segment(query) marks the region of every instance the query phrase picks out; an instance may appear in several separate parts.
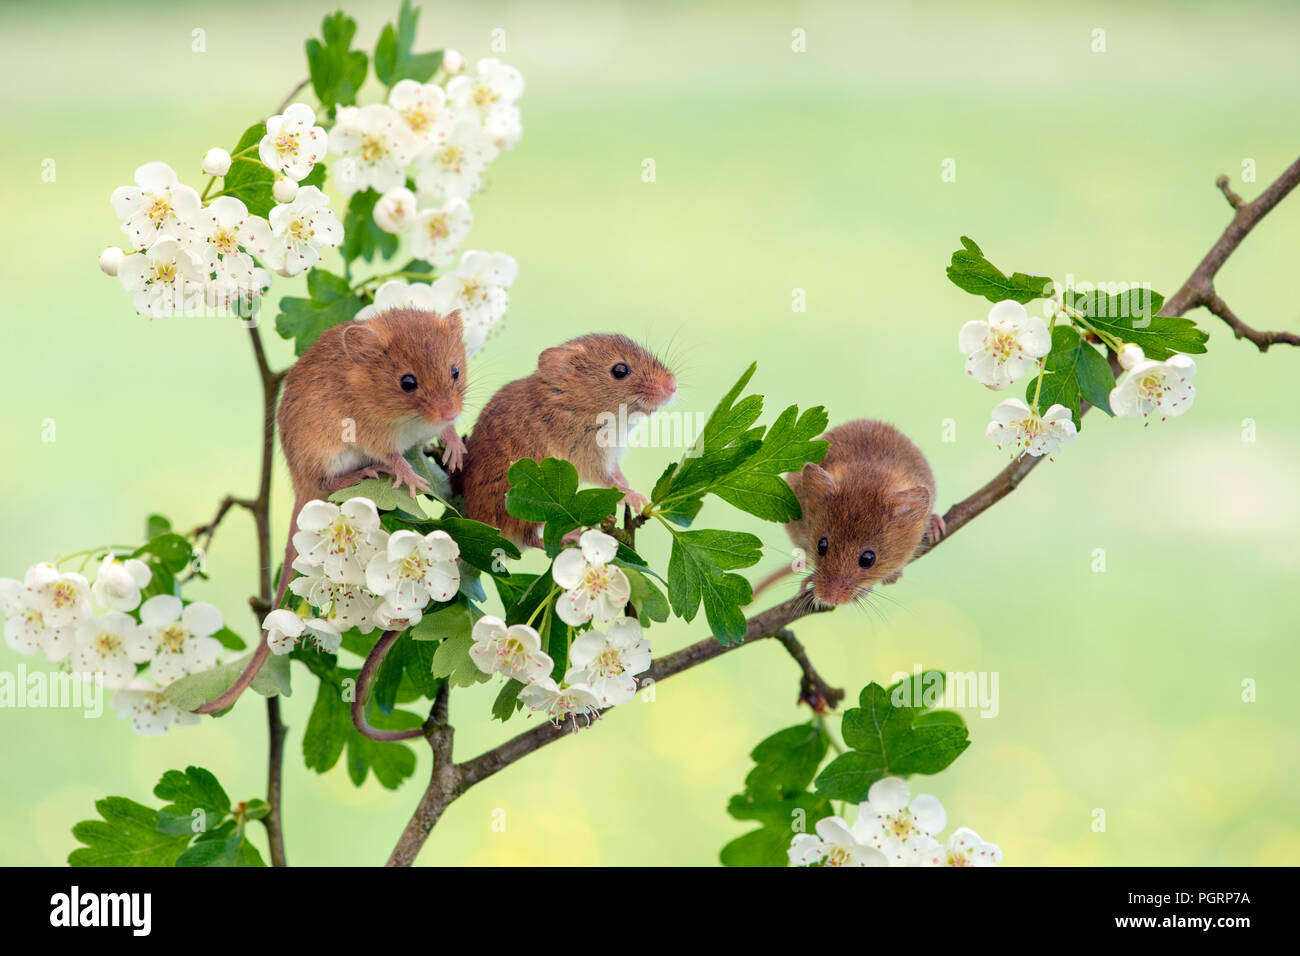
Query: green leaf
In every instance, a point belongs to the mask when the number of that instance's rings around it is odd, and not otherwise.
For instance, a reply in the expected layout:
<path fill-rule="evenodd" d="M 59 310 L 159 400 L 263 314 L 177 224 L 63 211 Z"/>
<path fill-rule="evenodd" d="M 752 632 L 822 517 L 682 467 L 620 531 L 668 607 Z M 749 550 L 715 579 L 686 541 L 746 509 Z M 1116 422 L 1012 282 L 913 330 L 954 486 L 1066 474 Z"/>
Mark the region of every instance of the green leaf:
<path fill-rule="evenodd" d="M 668 576 L 668 596 L 674 613 L 690 622 L 703 602 L 707 620 L 716 639 L 724 645 L 742 640 L 746 630 L 746 619 L 741 609 L 752 601 L 751 585 L 744 577 L 730 572 L 734 569 L 752 566 L 760 560 L 762 543 L 756 536 L 749 533 L 711 530 L 679 531 L 674 529 Z"/>
<path fill-rule="evenodd" d="M 720 861 L 725 867 L 779 867 L 788 865 L 788 852 L 794 833 L 788 826 L 766 826 L 742 835 L 726 844 L 720 852 Z"/>
<path fill-rule="evenodd" d="M 242 650 L 247 646 L 245 641 L 238 635 L 229 628 L 224 626 L 212 636 L 216 639 L 227 649 L 232 650 Z"/>
<path fill-rule="evenodd" d="M 525 686 L 522 682 L 513 679 L 506 682 L 494 702 L 492 709 L 492 717 L 503 722 L 507 720 L 523 707 L 522 703 L 518 701 L 519 694 Z"/>
<path fill-rule="evenodd" d="M 1067 303 L 1087 319 L 1092 326 L 1121 340 L 1140 346 L 1148 359 L 1163 361 L 1175 353 L 1199 354 L 1207 351 L 1206 343 L 1209 336 L 1190 319 L 1157 315 L 1165 300 L 1159 293 L 1136 288 L 1126 293 L 1103 295 L 1098 292 L 1067 294 Z"/>
<path fill-rule="evenodd" d="M 1045 373 L 1039 405 L 1040 412 L 1057 403 L 1064 405 L 1072 410 L 1076 428 L 1081 428 L 1081 397 L 1109 414 L 1109 391 L 1115 387 L 1115 379 L 1106 359 L 1071 326 L 1059 325 L 1052 329 L 1052 347 L 1045 359 Z M 1032 406 L 1036 387 L 1036 376 L 1027 383 L 1026 399 Z"/>
<path fill-rule="evenodd" d="M 973 240 L 963 236 L 961 240 L 963 247 L 952 254 L 951 262 L 946 271 L 948 278 L 960 288 L 969 293 L 981 296 L 992 302 L 997 302 L 1009 299 L 1022 303 L 1049 296 L 1053 282 L 1050 278 L 1017 272 L 1008 277 L 998 269 L 985 257 L 980 248 Z"/>
<path fill-rule="evenodd" d="M 713 492 L 734 506 L 766 520 L 783 523 L 802 517 L 799 502 L 781 474 L 800 470 L 806 462 L 822 460 L 829 448 L 829 442 L 814 439 L 824 431 L 828 423 L 828 414 L 819 406 L 806 410 L 801 416 L 796 406 L 790 406 L 781 413 L 769 429 L 761 446 L 738 466 L 712 487 Z"/>
<path fill-rule="evenodd" d="M 169 803 L 158 811 L 158 829 L 163 832 L 193 834 L 194 810 L 202 810 L 205 816 L 208 828 L 216 827 L 231 811 L 231 803 L 224 789 L 214 775 L 205 769 L 190 765 L 185 771 L 170 770 L 165 773 L 154 789 L 155 796 Z"/>
<path fill-rule="evenodd" d="M 136 558 L 152 556 L 168 570 L 174 574 L 184 571 L 188 567 L 192 557 L 192 550 L 188 541 L 180 535 L 172 532 L 163 532 L 152 539 L 131 555 Z"/>
<path fill-rule="evenodd" d="M 295 355 L 301 356 L 319 337 L 325 330 L 353 319 L 365 303 L 350 289 L 346 279 L 319 268 L 312 268 L 307 275 L 308 298 L 285 296 L 280 301 L 280 312 L 276 320 L 276 331 L 282 338 L 295 340 Z"/>
<path fill-rule="evenodd" d="M 72 851 L 67 859 L 71 866 L 172 866 L 189 843 L 192 833 L 168 834 L 157 830 L 158 815 L 156 811 L 123 797 L 106 797 L 96 802 L 95 806 L 102 819 L 78 822 L 72 829 L 73 836 L 85 846 Z"/>
<path fill-rule="evenodd" d="M 443 52 L 439 51 L 417 54 L 412 52 L 418 23 L 419 11 L 411 7 L 410 0 L 402 0 L 396 27 L 389 23 L 384 26 L 374 52 L 374 65 L 376 77 L 390 89 L 401 79 L 412 79 L 420 83 L 426 83 L 437 71 L 442 64 Z"/>
<path fill-rule="evenodd" d="M 319 773 L 325 773 L 337 763 L 342 754 L 352 727 L 348 702 L 344 700 L 339 686 L 322 678 L 318 690 L 317 697 L 304 732 L 303 743 L 303 753 L 305 766 Z"/>
<path fill-rule="evenodd" d="M 233 685 L 252 658 L 251 653 L 222 664 L 210 670 L 190 675 L 173 682 L 163 689 L 164 695 L 178 708 L 185 711 L 193 711 L 202 705 L 217 698 Z M 270 654 L 250 683 L 250 688 L 263 696 L 291 696 L 289 659 L 286 655 Z"/>
<path fill-rule="evenodd" d="M 355 691 L 356 670 L 336 668 L 322 673 L 316 701 L 303 736 L 303 760 L 308 768 L 323 774 L 333 768 L 346 750 L 348 776 L 357 787 L 363 784 L 371 770 L 382 786 L 395 790 L 415 769 L 415 755 L 405 743 L 375 741 L 360 734 L 352 723 L 349 700 Z M 372 726 L 382 729 L 408 729 L 422 725 L 422 718 L 408 711 L 398 710 L 386 715 L 375 706 L 372 698 L 367 705 L 367 719 Z"/>
<path fill-rule="evenodd" d="M 1067 372 L 1044 372 L 1040 392 L 1036 376 L 1029 379 L 1026 386 L 1026 403 L 1033 407 L 1036 395 L 1038 399 L 1038 411 L 1042 414 L 1054 404 L 1060 404 L 1070 409 L 1077 430 L 1080 426 L 1081 416 L 1080 393 L 1075 373 L 1071 370 Z"/>
<path fill-rule="evenodd" d="M 520 559 L 521 553 L 517 546 L 500 535 L 497 530 L 489 525 L 470 519 L 451 517 L 419 525 L 418 529 L 422 534 L 435 530 L 443 530 L 455 540 L 460 550 L 460 559 L 481 571 L 496 576 L 511 576 L 503 562 L 505 558 Z"/>
<path fill-rule="evenodd" d="M 952 711 L 930 711 L 925 697 L 942 689 L 943 674 L 931 671 L 884 688 L 875 683 L 868 684 L 861 692 L 858 707 L 845 711 L 841 727 L 845 743 L 853 748 L 832 760 L 816 778 L 816 791 L 826 798 L 861 802 L 872 784 L 887 776 L 906 776 L 913 773 L 934 774 L 950 765 L 969 745 L 969 733 L 961 717 Z"/>
<path fill-rule="evenodd" d="M 365 781 L 368 772 L 373 772 L 378 782 L 387 789 L 395 789 L 414 772 L 416 761 L 413 751 L 403 742 L 377 741 L 362 735 L 349 723 L 350 734 L 348 738 L 347 763 L 349 776 L 356 786 L 361 786 Z M 382 714 L 372 703 L 367 709 L 367 719 L 375 728 L 389 730 L 407 730 L 421 726 L 423 719 L 408 711 L 395 710 L 391 715 Z"/>
<path fill-rule="evenodd" d="M 1115 376 L 1106 357 L 1086 344 L 1079 354 L 1079 362 L 1075 369 L 1076 378 L 1082 398 L 1108 415 L 1114 415 L 1109 403 L 1110 392 L 1117 386 Z"/>
<path fill-rule="evenodd" d="M 340 248 L 344 261 L 350 263 L 359 258 L 370 263 L 377 254 L 383 259 L 388 259 L 396 253 L 398 246 L 398 236 L 381 229 L 373 218 L 374 207 L 381 195 L 372 188 L 353 193 L 344 217 L 344 240 Z"/>
<path fill-rule="evenodd" d="M 530 457 L 515 462 L 507 472 L 511 485 L 506 497 L 507 512 L 523 520 L 545 523 L 543 539 L 547 554 L 553 557 L 560 549 L 560 541 L 565 534 L 580 527 L 595 527 L 606 517 L 614 513 L 623 496 L 616 488 L 601 488 L 578 491 L 579 478 L 575 467 L 569 462 L 554 458 L 544 459 L 540 464 Z"/>
<path fill-rule="evenodd" d="M 643 626 L 649 626 L 650 622 L 667 622 L 670 611 L 669 602 L 661 590 L 639 569 L 622 562 L 616 562 L 623 568 L 631 589 L 630 600 L 637 610 L 639 619 Z"/>
<path fill-rule="evenodd" d="M 418 498 L 411 497 L 409 489 L 405 486 L 400 489 L 394 489 L 392 479 L 382 478 L 367 478 L 349 487 L 337 491 L 330 495 L 329 500 L 340 503 L 355 497 L 365 497 L 371 499 L 380 511 L 398 511 L 418 519 L 427 519 L 428 515 L 424 512 Z"/>
<path fill-rule="evenodd" d="M 211 839 L 199 839 L 177 859 L 175 865 L 179 867 L 259 867 L 265 864 L 256 848 L 246 837 L 242 831 L 232 827 L 232 833 Z"/>
<path fill-rule="evenodd" d="M 364 52 L 350 50 L 357 26 L 355 20 L 340 11 L 324 18 L 322 25 L 322 40 L 311 38 L 306 41 L 306 51 L 312 85 L 321 104 L 332 111 L 334 107 L 353 104 L 366 76 L 368 57 Z"/>
<path fill-rule="evenodd" d="M 434 677 L 447 679 L 452 686 L 467 687 L 487 681 L 490 676 L 482 672 L 469 656 L 469 650 L 473 643 L 470 634 L 459 634 L 445 640 L 439 645 L 433 658 L 431 670 Z"/>
<path fill-rule="evenodd" d="M 371 687 L 371 699 L 377 708 L 387 714 L 392 712 L 398 700 L 398 691 L 405 681 L 420 697 L 433 698 L 440 686 L 440 682 L 432 676 L 432 663 L 436 650 L 436 645 L 428 641 L 414 639 L 414 635 L 409 632 L 401 635 L 389 650 Z"/>
<path fill-rule="evenodd" d="M 430 613 L 424 614 L 420 622 L 411 629 L 410 638 L 422 642 L 430 642 L 454 638 L 469 638 L 472 631 L 473 619 L 468 601 L 462 597 L 455 601 L 438 606 Z"/>
<path fill-rule="evenodd" d="M 166 532 L 171 530 L 171 521 L 161 514 L 150 514 L 147 519 L 146 524 L 146 532 L 145 536 L 147 540 L 151 540 Z"/>

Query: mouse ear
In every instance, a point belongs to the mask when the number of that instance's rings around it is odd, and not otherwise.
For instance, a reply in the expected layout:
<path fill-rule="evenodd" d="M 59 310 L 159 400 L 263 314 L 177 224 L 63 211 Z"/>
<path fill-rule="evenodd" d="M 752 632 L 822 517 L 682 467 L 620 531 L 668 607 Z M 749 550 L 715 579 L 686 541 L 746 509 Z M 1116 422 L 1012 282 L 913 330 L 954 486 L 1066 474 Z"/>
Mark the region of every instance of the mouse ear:
<path fill-rule="evenodd" d="M 800 484 L 802 491 L 819 498 L 829 497 L 836 489 L 836 484 L 834 478 L 818 464 L 810 462 L 805 464 L 802 470 Z"/>
<path fill-rule="evenodd" d="M 923 486 L 915 486 L 898 492 L 891 497 L 891 516 L 896 517 L 902 517 L 906 515 L 923 514 L 928 515 L 931 508 L 931 495 L 929 489 Z"/>
<path fill-rule="evenodd" d="M 538 371 L 546 378 L 561 378 L 573 370 L 573 351 L 567 344 L 546 349 L 540 353 L 538 360 Z"/>
<path fill-rule="evenodd" d="M 378 333 L 364 321 L 354 321 L 343 324 L 340 338 L 343 354 L 357 364 L 375 361 L 383 353 L 383 344 Z"/>
<path fill-rule="evenodd" d="M 463 335 L 463 322 L 460 309 L 455 309 L 443 315 L 435 315 L 435 320 L 443 324 L 449 331 L 459 335 Z"/>

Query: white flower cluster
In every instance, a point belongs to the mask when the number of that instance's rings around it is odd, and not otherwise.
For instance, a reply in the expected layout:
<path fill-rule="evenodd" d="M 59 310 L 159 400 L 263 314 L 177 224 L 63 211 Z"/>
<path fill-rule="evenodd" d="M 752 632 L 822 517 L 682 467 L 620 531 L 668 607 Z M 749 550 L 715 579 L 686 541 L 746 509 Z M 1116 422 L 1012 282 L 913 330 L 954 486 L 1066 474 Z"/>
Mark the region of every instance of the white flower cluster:
<path fill-rule="evenodd" d="M 1013 300 L 1004 300 L 991 307 L 987 320 L 968 321 L 959 332 L 958 347 L 966 356 L 966 373 L 992 390 L 1001 390 L 1031 372 L 1036 372 L 1051 349 L 1051 333 L 1041 318 L 1028 315 L 1023 305 Z M 1109 395 L 1109 401 L 1115 416 L 1143 418 L 1157 411 L 1163 416 L 1181 415 L 1190 406 L 1196 391 L 1188 380 L 1196 373 L 1194 361 L 1186 355 L 1175 354 L 1164 362 L 1148 361 L 1137 344 L 1124 344 L 1117 356 L 1126 373 Z M 1026 454 L 1036 457 L 1051 453 L 1077 439 L 1077 429 L 1070 410 L 1058 402 L 1040 413 L 1018 398 L 1004 400 L 994 408 L 985 435 L 1000 447 L 1010 444 L 1018 456 Z"/>
<path fill-rule="evenodd" d="M 934 838 L 947 824 L 947 814 L 937 797 L 923 793 L 912 798 L 908 786 L 901 778 L 889 777 L 878 781 L 869 788 L 867 800 L 859 805 L 856 821 L 851 826 L 838 816 L 825 817 L 815 825 L 815 834 L 801 833 L 795 835 L 788 851 L 789 861 L 796 866 L 997 866 L 1002 856 L 1000 847 L 983 841 L 972 829 L 958 828 L 944 844 Z"/>
<path fill-rule="evenodd" d="M 271 651 L 285 655 L 306 635 L 324 652 L 336 653 L 340 646 L 341 632 L 357 626 L 364 634 L 379 629 L 401 628 L 417 624 L 429 602 L 446 602 L 455 596 L 460 586 L 457 543 L 441 529 L 422 536 L 410 530 L 383 531 L 374 501 L 357 496 L 339 504 L 321 500 L 307 501 L 299 514 L 293 543 L 298 555 L 292 567 L 302 575 L 291 582 L 289 587 L 324 617 L 305 620 L 286 608 L 272 611 L 263 622 Z"/>
<path fill-rule="evenodd" d="M 268 271 L 255 265 L 254 256 L 281 275 L 294 276 L 318 262 L 323 247 L 336 247 L 343 241 L 343 228 L 324 194 L 314 186 L 297 187 L 324 155 L 326 138 L 310 107 L 296 103 L 267 121 L 267 133 L 257 147 L 261 161 L 280 176 L 272 191 L 277 201 L 267 220 L 251 214 L 243 201 L 231 195 L 217 195 L 206 203 L 195 189 L 179 182 L 176 172 L 164 162 L 149 162 L 135 170 L 135 185 L 116 188 L 109 199 L 133 248 L 129 253 L 111 246 L 100 257 L 101 270 L 118 278 L 139 313 L 154 319 L 192 311 L 202 306 L 247 314 L 254 297 L 264 295 L 272 282 Z M 211 176 L 225 176 L 233 161 L 228 151 L 214 148 L 206 154 L 201 168 Z"/>
<path fill-rule="evenodd" d="M 141 603 L 143 590 L 151 581 L 151 571 L 144 562 L 134 559 L 120 560 L 110 552 L 100 563 L 93 586 L 78 572 L 62 572 L 47 562 L 28 569 L 23 580 L 0 579 L 0 604 L 6 616 L 4 630 L 6 645 L 24 655 L 43 654 L 50 662 L 62 663 L 73 672 L 117 691 L 111 705 L 124 717 L 129 717 L 137 734 L 161 734 L 172 724 L 198 723 L 198 716 L 178 710 L 161 691 L 183 677 L 215 668 L 222 646 L 212 635 L 223 629 L 222 613 L 213 605 L 201 602 L 186 604 L 171 594 L 156 595 Z M 138 673 L 147 663 L 148 678 Z"/>
<path fill-rule="evenodd" d="M 559 685 L 551 676 L 555 662 L 542 648 L 540 634 L 529 625 L 508 626 L 499 618 L 487 615 L 475 623 L 470 657 L 485 674 L 497 673 L 525 684 L 518 698 L 533 710 L 544 711 L 557 726 L 567 716 L 594 718 L 603 709 L 632 701 L 637 689 L 636 677 L 651 666 L 651 649 L 638 620 L 624 615 L 631 588 L 623 570 L 610 563 L 617 552 L 616 540 L 594 528 L 582 533 L 578 548 L 564 549 L 553 563 L 552 578 L 565 592 L 558 597 L 555 613 L 573 628 L 591 626 L 568 647 L 568 669 Z"/>
<path fill-rule="evenodd" d="M 525 86 L 520 71 L 491 58 L 479 60 L 475 75 L 451 75 L 445 86 L 402 79 L 393 88 L 386 103 L 341 109 L 329 137 L 329 150 L 340 157 L 333 165 L 335 178 L 346 195 L 370 188 L 382 194 L 372 210 L 375 223 L 389 233 L 405 237 L 410 254 L 441 271 L 453 265 L 474 222 L 467 200 L 481 188 L 483 173 L 500 152 L 512 149 L 523 135 L 517 102 Z M 518 268 L 511 256 L 467 250 L 454 272 L 446 273 L 429 286 L 393 281 L 379 287 L 374 303 L 356 316 L 364 320 L 389 307 L 411 306 L 445 312 L 460 309 L 469 355 L 476 353 L 503 316 L 509 303 L 506 289 L 513 283 Z"/>

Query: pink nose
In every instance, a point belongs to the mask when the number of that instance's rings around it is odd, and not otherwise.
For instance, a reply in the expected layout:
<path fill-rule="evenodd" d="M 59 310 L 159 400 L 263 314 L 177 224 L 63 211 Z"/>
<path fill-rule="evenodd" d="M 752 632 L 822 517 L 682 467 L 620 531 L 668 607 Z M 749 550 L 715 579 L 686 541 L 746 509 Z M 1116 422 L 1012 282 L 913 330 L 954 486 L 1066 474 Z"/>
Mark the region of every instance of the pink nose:
<path fill-rule="evenodd" d="M 850 583 L 825 580 L 819 577 L 815 584 L 814 591 L 817 597 L 828 604 L 841 605 L 849 602 L 856 592 L 856 587 Z"/>

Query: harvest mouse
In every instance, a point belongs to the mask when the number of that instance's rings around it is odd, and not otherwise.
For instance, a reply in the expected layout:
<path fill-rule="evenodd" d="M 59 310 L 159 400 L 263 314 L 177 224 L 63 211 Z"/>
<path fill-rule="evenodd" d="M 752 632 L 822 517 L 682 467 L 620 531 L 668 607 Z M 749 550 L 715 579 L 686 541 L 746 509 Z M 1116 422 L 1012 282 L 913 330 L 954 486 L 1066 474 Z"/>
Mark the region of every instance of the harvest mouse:
<path fill-rule="evenodd" d="M 539 525 L 510 516 L 505 507 L 509 467 L 519 459 L 555 457 L 571 461 L 584 482 L 616 487 L 625 493 L 624 502 L 638 511 L 648 500 L 631 489 L 619 465 L 625 435 L 616 443 L 607 441 L 606 415 L 617 416 L 622 405 L 631 422 L 656 410 L 676 394 L 676 377 L 656 358 L 625 335 L 589 334 L 541 352 L 536 373 L 503 386 L 484 407 L 468 440 L 465 465 L 458 484 L 465 497 L 467 517 L 492 525 L 518 545 L 537 545 Z"/>
<path fill-rule="evenodd" d="M 823 605 L 841 605 L 852 601 L 877 585 L 895 583 L 922 540 L 937 541 L 946 531 L 942 517 L 932 512 L 937 498 L 934 479 L 923 453 L 902 432 L 883 422 L 859 418 L 830 430 L 823 436 L 831 445 L 821 464 L 810 463 L 787 479 L 802 507 L 803 517 L 786 525 L 791 541 L 808 555 L 815 568 L 811 579 L 814 596 Z M 785 569 L 764 581 L 755 593 L 791 571 Z"/>
<path fill-rule="evenodd" d="M 444 461 L 452 471 L 461 465 L 465 448 L 452 423 L 461 414 L 467 382 L 466 355 L 459 313 L 442 314 L 399 307 L 362 322 L 348 321 L 325 330 L 290 369 L 285 379 L 278 414 L 281 442 L 290 470 L 295 498 L 281 575 L 272 608 L 279 608 L 291 580 L 296 552 L 292 539 L 303 504 L 382 473 L 395 477 L 395 488 L 406 483 L 412 496 L 429 488 L 403 456 L 411 448 L 441 436 L 447 448 Z M 228 707 L 251 680 L 268 651 L 264 640 L 234 686 L 198 710 L 207 714 Z"/>

